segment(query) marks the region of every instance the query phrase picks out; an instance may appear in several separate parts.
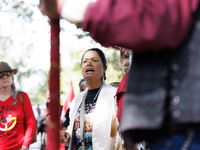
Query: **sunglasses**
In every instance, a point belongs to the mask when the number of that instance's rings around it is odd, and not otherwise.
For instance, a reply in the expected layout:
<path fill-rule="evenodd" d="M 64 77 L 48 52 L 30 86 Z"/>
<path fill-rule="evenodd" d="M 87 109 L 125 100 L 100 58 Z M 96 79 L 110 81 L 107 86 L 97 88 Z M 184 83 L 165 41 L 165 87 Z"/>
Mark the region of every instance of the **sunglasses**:
<path fill-rule="evenodd" d="M 10 77 L 11 76 L 11 72 L 7 72 L 3 73 L 0 73 L 0 78 L 3 78 L 5 76 Z"/>

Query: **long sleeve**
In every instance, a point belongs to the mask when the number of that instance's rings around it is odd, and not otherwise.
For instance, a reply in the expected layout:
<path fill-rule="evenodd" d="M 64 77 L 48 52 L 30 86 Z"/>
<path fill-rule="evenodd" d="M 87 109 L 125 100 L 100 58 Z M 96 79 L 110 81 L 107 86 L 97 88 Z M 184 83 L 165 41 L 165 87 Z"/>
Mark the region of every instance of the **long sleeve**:
<path fill-rule="evenodd" d="M 121 113 L 123 108 L 124 98 L 127 86 L 128 74 L 125 74 L 122 79 L 117 89 L 116 95 L 114 96 L 117 96 L 117 101 L 118 109 L 117 113 L 118 121 L 120 122 Z"/>
<path fill-rule="evenodd" d="M 30 143 L 31 144 L 35 130 L 36 124 L 36 120 L 33 112 L 32 107 L 30 100 L 28 96 L 24 91 L 23 94 L 23 100 L 24 98 L 23 104 L 25 119 L 25 127 L 26 125 L 25 135 L 24 139 L 23 146 L 29 147 Z"/>
<path fill-rule="evenodd" d="M 200 0 L 98 0 L 95 2 L 90 4 L 87 9 L 85 15 L 84 19 L 81 25 L 84 31 L 89 31 L 93 39 L 94 39 L 104 46 L 118 46 L 125 47 L 131 49 L 135 52 L 139 52 L 149 50 L 159 50 L 167 48 L 174 48 L 183 42 L 188 33 L 193 22 L 195 12 L 197 9 Z"/>

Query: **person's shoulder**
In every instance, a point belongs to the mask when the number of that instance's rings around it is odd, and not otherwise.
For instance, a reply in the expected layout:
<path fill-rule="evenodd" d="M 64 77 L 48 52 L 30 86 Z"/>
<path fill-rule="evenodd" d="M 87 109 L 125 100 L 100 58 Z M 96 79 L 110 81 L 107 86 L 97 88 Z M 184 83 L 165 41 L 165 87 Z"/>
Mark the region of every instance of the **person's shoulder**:
<path fill-rule="evenodd" d="M 77 94 L 74 98 L 84 97 L 82 96 L 85 94 L 86 90 L 84 91 L 83 91 Z"/>
<path fill-rule="evenodd" d="M 86 91 L 85 91 L 78 93 L 73 99 L 71 105 L 70 103 L 70 108 L 74 108 L 77 104 L 78 106 L 80 102 L 81 102 L 84 95 Z"/>
<path fill-rule="evenodd" d="M 117 90 L 117 88 L 109 84 L 104 83 L 103 87 L 106 91 L 107 90 L 111 92 L 112 90 L 112 92 L 116 92 Z"/>
<path fill-rule="evenodd" d="M 29 97 L 28 93 L 24 92 L 26 91 L 19 90 L 17 91 L 18 95 L 20 93 L 22 93 L 24 99 L 30 98 Z"/>
<path fill-rule="evenodd" d="M 16 90 L 17 93 L 26 93 L 27 94 L 25 91 L 21 90 Z"/>
<path fill-rule="evenodd" d="M 24 100 L 29 99 L 29 97 L 27 93 L 21 90 L 17 90 L 17 93 L 20 98 L 24 98 L 22 99 Z M 21 96 L 22 96 L 23 97 L 21 97 Z"/>

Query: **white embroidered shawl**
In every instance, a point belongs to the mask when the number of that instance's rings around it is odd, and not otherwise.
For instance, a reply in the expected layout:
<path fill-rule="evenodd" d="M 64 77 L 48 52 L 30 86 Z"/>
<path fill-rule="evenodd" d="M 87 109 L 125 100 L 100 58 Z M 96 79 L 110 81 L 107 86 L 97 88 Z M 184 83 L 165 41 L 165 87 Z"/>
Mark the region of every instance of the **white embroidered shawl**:
<path fill-rule="evenodd" d="M 110 85 L 104 83 L 100 93 L 98 97 L 94 112 L 95 119 L 94 117 L 93 120 L 93 126 L 92 135 L 93 149 L 96 150 L 109 150 L 113 148 L 111 148 L 114 144 L 114 139 L 110 137 L 111 128 L 111 124 L 112 116 L 116 113 L 115 106 L 115 102 L 114 98 L 117 89 Z M 80 105 L 83 97 L 86 91 L 79 93 L 73 100 L 70 107 L 70 125 L 68 126 L 68 130 L 65 132 L 67 132 L 71 135 L 70 140 L 70 144 L 72 140 L 72 134 L 75 117 L 75 116 Z M 71 148 L 71 143 L 70 146 Z"/>

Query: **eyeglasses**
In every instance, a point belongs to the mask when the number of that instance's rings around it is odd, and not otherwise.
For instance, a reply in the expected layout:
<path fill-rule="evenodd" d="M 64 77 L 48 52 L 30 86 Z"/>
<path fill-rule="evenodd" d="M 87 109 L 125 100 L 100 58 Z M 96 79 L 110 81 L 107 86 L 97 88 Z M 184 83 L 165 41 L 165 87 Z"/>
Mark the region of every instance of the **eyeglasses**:
<path fill-rule="evenodd" d="M 4 77 L 5 76 L 10 77 L 11 76 L 11 72 L 6 72 L 4 73 L 0 73 L 0 79 Z"/>

